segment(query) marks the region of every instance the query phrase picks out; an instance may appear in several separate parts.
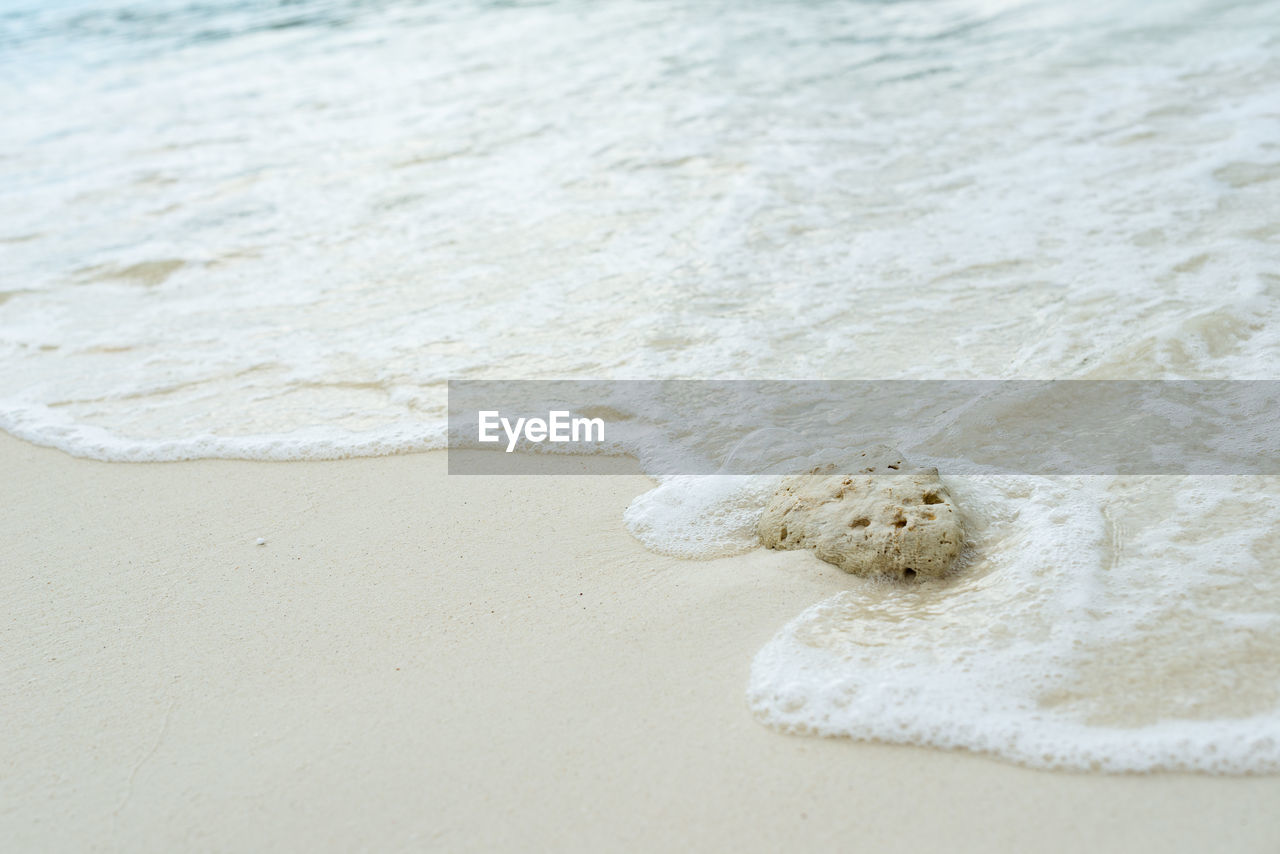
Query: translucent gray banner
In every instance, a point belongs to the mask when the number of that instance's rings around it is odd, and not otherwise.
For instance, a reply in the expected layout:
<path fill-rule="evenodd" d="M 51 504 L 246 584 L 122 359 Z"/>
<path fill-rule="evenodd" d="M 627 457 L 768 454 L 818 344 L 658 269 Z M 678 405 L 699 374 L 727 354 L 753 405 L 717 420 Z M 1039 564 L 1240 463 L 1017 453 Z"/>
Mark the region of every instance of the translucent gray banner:
<path fill-rule="evenodd" d="M 450 381 L 449 386 L 449 470 L 451 474 L 618 473 L 620 455 L 636 456 L 645 472 L 655 475 L 792 474 L 827 465 L 842 466 L 868 448 L 887 445 L 915 464 L 936 466 L 942 473 L 1068 475 L 1141 474 L 1280 475 L 1280 381 L 1179 380 L 1175 381 L 697 381 L 623 381 Z M 548 465 L 547 455 L 577 455 L 572 467 Z"/>

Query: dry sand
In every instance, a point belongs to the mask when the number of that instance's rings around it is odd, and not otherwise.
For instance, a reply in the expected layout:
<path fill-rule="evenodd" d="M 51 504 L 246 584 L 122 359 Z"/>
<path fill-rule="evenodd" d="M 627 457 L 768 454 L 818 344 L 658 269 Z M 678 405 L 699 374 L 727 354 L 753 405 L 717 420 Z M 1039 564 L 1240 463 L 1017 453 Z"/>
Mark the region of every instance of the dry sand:
<path fill-rule="evenodd" d="M 8 851 L 343 850 L 662 850 L 690 846 L 703 850 L 1274 851 L 1280 846 L 1280 778 L 1235 779 L 1172 775 L 1115 777 L 1031 771 L 975 755 L 779 735 L 756 724 L 745 707 L 744 688 L 753 653 L 801 609 L 853 582 L 806 552 L 764 552 L 710 562 L 684 562 L 647 553 L 623 530 L 620 512 L 648 482 L 642 477 L 446 477 L 444 454 L 312 463 L 106 464 L 80 460 L 1 436 L 0 567 L 3 577 L 0 834 Z"/>

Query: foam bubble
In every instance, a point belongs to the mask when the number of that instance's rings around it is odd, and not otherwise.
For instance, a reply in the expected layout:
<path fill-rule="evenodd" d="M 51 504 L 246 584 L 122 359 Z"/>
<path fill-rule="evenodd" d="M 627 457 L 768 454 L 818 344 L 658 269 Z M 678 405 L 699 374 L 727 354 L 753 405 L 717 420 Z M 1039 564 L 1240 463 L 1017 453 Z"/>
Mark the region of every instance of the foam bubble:
<path fill-rule="evenodd" d="M 770 476 L 716 475 L 712 476 L 672 476 L 660 478 L 658 486 L 634 499 L 624 513 L 624 523 L 635 538 L 655 552 L 685 558 L 704 559 L 743 553 L 759 546 L 755 525 L 779 478 Z"/>

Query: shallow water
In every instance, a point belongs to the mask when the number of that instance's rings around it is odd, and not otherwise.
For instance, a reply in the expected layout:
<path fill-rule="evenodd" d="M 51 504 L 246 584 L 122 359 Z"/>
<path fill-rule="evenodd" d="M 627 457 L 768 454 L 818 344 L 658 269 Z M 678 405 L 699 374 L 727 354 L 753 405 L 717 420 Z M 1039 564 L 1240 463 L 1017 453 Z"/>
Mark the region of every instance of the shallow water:
<path fill-rule="evenodd" d="M 396 452 L 442 446 L 447 378 L 1072 378 L 1280 378 L 1280 113 L 1280 7 L 1266 2 L 534 3 L 19 3 L 0 14 L 0 403 L 0 428 L 79 455 L 118 460 L 227 456 L 288 459 Z M 750 698 L 760 717 L 784 727 L 982 749 L 1035 765 L 1273 770 L 1276 738 L 1280 648 L 1276 482 L 1222 479 L 956 481 L 978 534 L 967 574 L 942 587 L 908 591 L 851 582 L 850 592 L 799 617 L 756 660 Z M 701 557 L 747 548 L 761 488 L 672 480 L 629 510 L 627 523 L 650 547 Z"/>

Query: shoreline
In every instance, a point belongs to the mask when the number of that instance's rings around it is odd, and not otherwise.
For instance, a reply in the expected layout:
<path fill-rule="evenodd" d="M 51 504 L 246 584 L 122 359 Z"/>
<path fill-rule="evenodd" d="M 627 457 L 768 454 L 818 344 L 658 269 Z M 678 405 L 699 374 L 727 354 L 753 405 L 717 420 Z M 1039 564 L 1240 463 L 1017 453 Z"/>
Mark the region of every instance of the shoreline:
<path fill-rule="evenodd" d="M 650 849 L 677 845 L 762 851 L 788 847 L 945 848 L 949 850 L 1271 850 L 1280 834 L 1280 776 L 1102 775 L 1031 770 L 975 754 L 777 734 L 753 720 L 743 694 L 752 657 L 791 617 L 848 584 L 845 574 L 803 552 L 766 552 L 694 563 L 648 552 L 625 531 L 621 511 L 650 481 L 637 473 L 608 477 L 447 477 L 445 451 L 328 461 L 107 463 L 77 458 L 0 435 L 0 463 L 7 473 L 0 541 L 8 617 L 3 626 L 5 716 L 12 726 L 4 750 L 0 832 L 19 848 L 49 850 L 314 847 L 322 850 L 522 847 Z"/>

